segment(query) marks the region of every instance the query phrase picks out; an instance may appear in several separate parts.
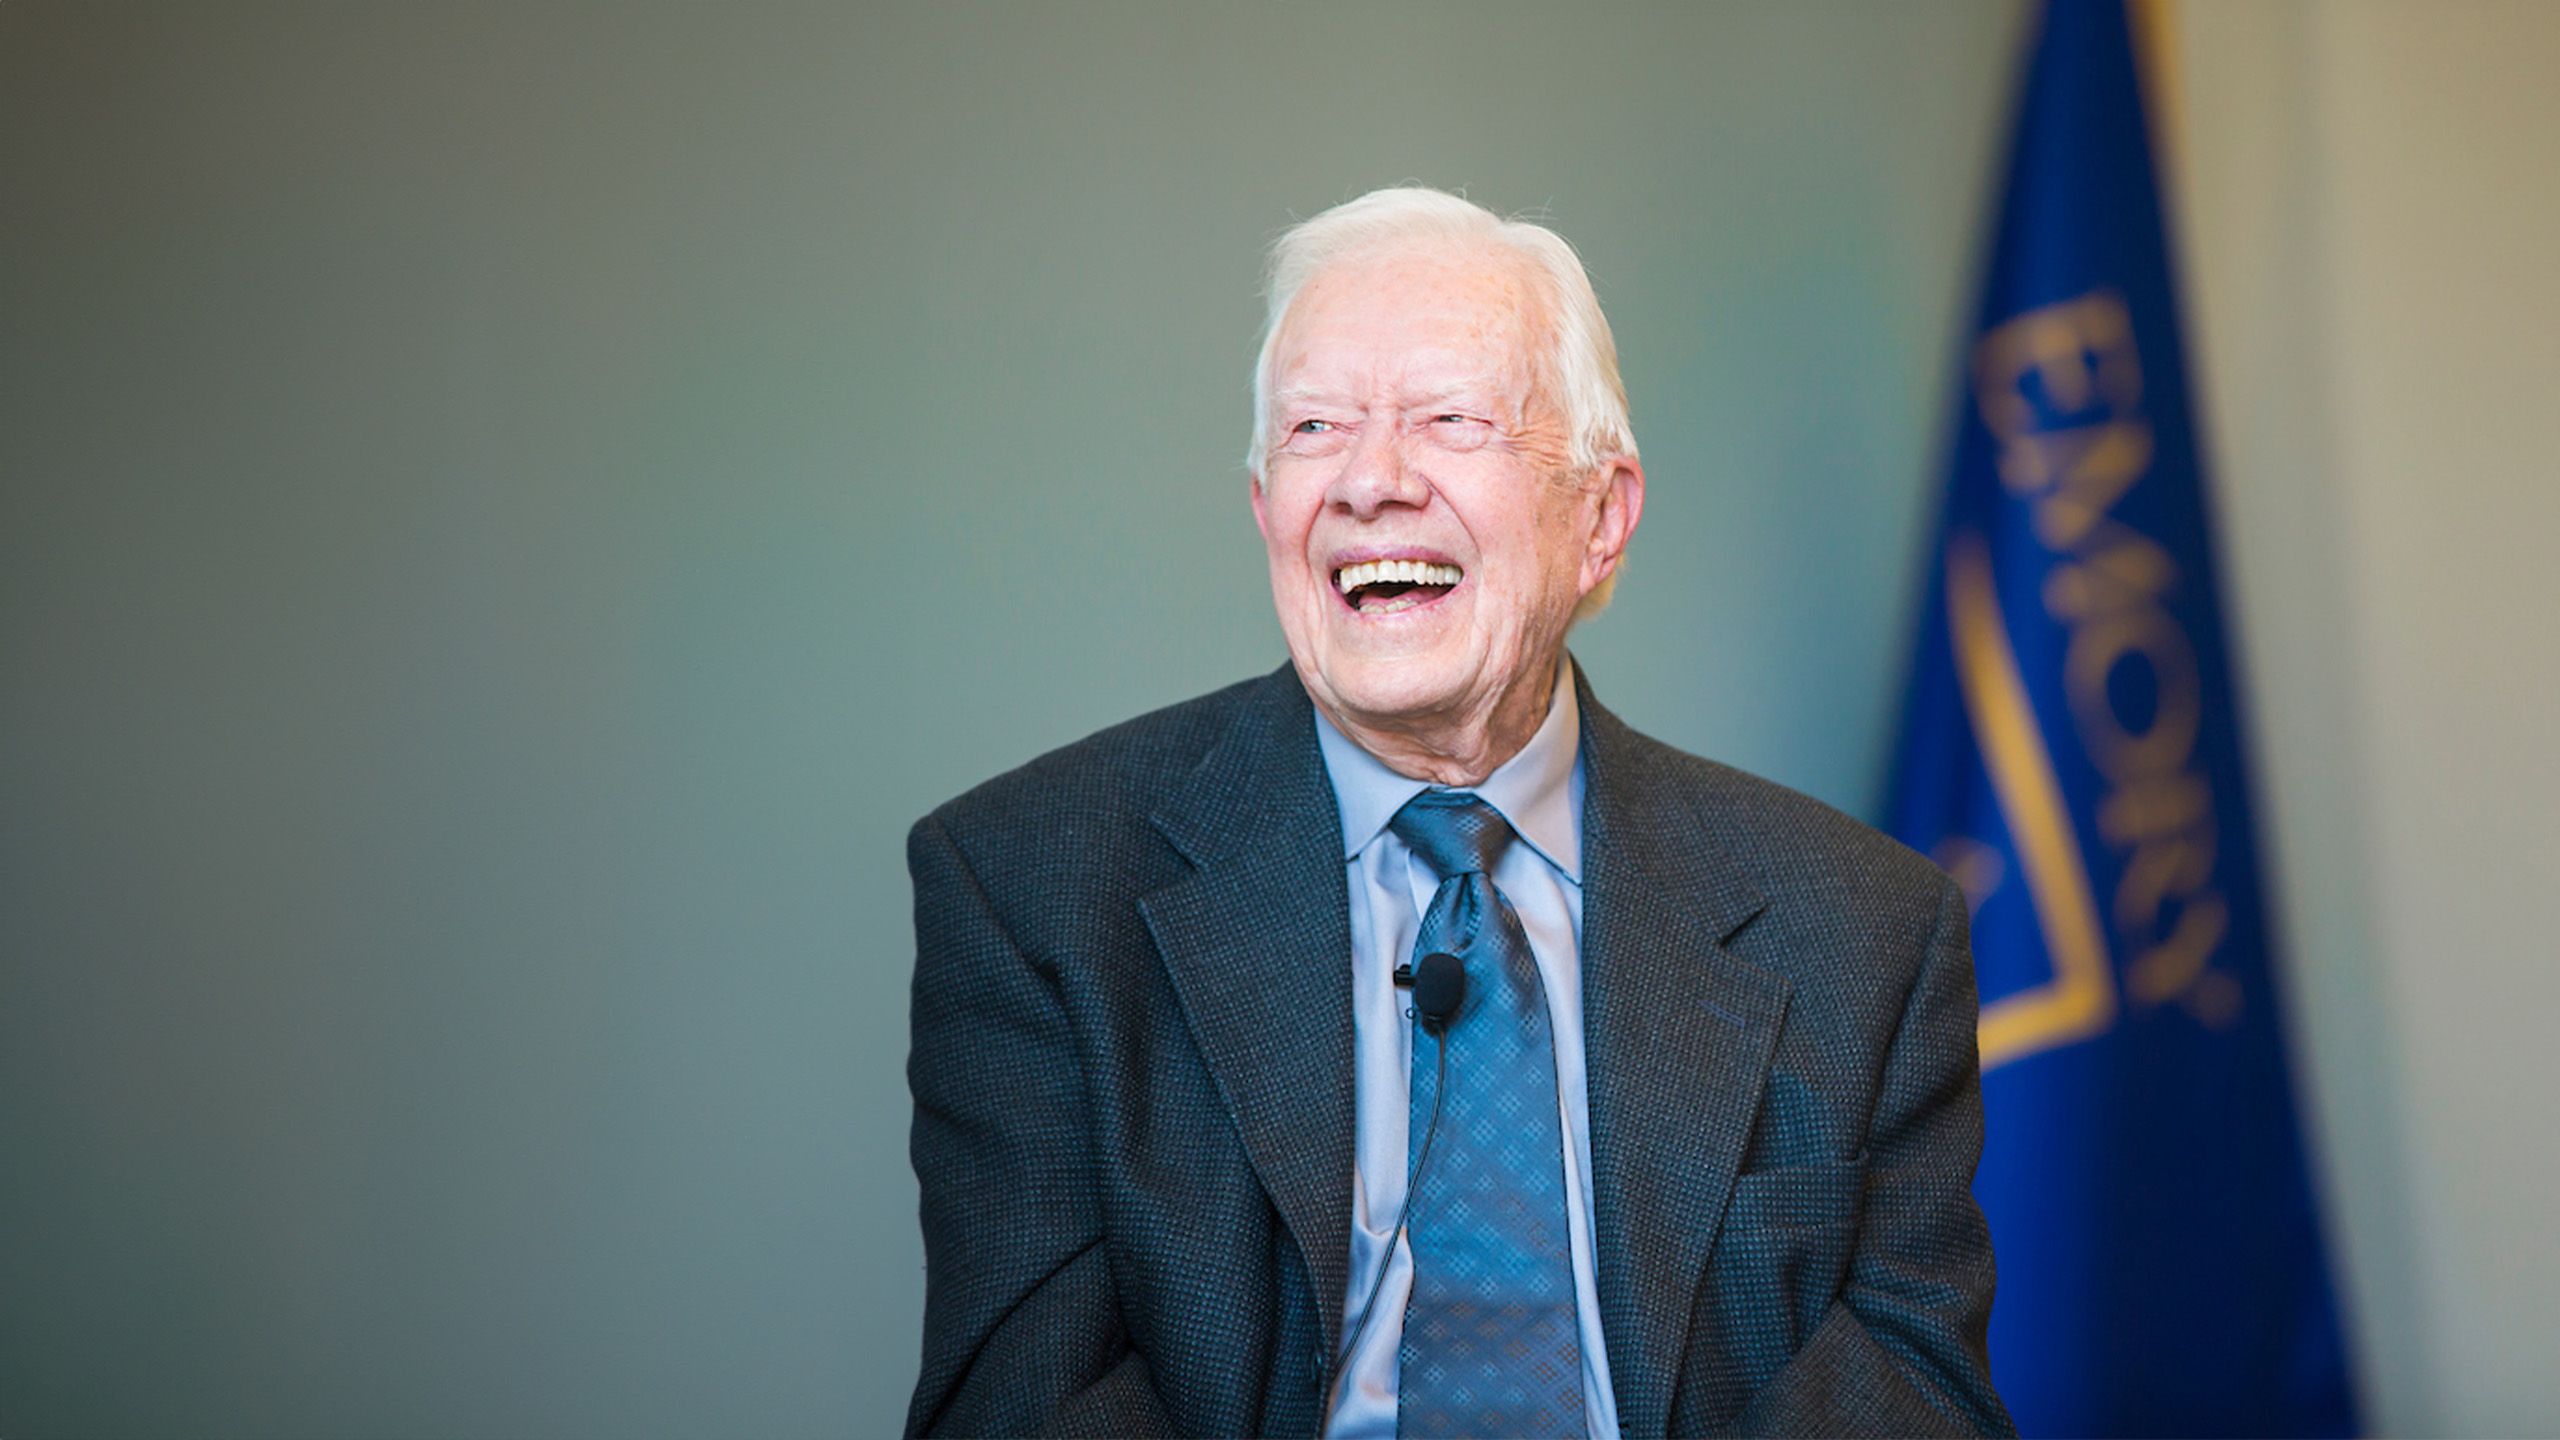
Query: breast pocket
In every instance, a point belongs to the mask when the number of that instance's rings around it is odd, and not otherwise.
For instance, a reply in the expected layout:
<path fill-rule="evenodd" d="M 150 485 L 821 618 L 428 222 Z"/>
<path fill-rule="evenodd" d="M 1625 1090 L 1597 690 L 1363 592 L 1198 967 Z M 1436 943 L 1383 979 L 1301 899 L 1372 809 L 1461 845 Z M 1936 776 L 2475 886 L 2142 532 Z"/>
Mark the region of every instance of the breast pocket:
<path fill-rule="evenodd" d="M 1863 1200 L 1867 1163 L 1865 1154 L 1846 1161 L 1777 1166 L 1748 1172 L 1738 1176 L 1727 1208 L 1725 1228 L 1773 1226 L 1820 1229 L 1843 1223 L 1854 1224 Z"/>
<path fill-rule="evenodd" d="M 1708 1265 L 1709 1298 L 1746 1371 L 1761 1380 L 1774 1373 L 1817 1327 L 1842 1286 L 1855 1245 L 1865 1192 L 1867 1164 L 1864 1154 L 1848 1161 L 1782 1166 L 1747 1172 L 1737 1178 Z"/>

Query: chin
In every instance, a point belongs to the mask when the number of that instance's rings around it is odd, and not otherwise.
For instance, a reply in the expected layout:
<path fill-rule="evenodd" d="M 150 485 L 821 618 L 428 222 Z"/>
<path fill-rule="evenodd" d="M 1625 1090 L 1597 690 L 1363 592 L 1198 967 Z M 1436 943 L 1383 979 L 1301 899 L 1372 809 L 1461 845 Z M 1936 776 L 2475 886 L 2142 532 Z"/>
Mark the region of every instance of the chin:
<path fill-rule="evenodd" d="M 1467 690 L 1464 668 L 1452 658 L 1427 654 L 1342 656 L 1316 668 L 1324 688 L 1342 709 L 1358 717 L 1376 720 L 1426 716 L 1448 710 Z"/>

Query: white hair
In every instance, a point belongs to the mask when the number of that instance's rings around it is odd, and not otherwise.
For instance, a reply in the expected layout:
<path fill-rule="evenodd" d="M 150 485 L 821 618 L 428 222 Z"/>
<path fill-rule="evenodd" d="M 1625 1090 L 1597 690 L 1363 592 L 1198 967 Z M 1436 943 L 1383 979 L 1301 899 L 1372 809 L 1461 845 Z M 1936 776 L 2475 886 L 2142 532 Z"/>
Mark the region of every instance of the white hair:
<path fill-rule="evenodd" d="M 1612 333 L 1588 275 L 1573 247 L 1554 231 L 1527 220 L 1505 218 L 1458 195 L 1423 187 L 1381 188 L 1332 207 L 1281 232 L 1271 247 L 1266 273 L 1266 315 L 1252 380 L 1253 428 L 1246 464 L 1257 485 L 1261 484 L 1270 440 L 1270 394 L 1277 339 L 1287 313 L 1304 286 L 1318 274 L 1346 260 L 1423 243 L 1504 247 L 1525 259 L 1547 292 L 1543 353 L 1532 357 L 1536 373 L 1563 414 L 1576 475 L 1587 477 L 1611 455 L 1637 456 Z M 1615 575 L 1587 596 L 1577 613 L 1584 618 L 1607 605 Z"/>

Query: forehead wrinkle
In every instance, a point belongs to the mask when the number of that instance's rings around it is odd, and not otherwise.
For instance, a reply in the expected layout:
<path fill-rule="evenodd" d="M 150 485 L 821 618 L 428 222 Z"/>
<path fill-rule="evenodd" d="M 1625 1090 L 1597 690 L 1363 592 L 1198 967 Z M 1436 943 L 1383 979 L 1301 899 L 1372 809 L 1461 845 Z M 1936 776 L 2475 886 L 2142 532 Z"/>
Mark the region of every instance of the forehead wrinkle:
<path fill-rule="evenodd" d="M 1389 396 L 1398 404 L 1412 406 L 1453 399 L 1512 400 L 1524 384 L 1526 367 L 1516 364 L 1482 365 L 1440 347 L 1418 347 L 1383 356 L 1365 356 L 1340 367 L 1352 373 L 1330 379 L 1293 379 L 1272 389 L 1271 399 L 1275 406 Z M 1305 356 L 1291 357 L 1290 370 L 1306 370 Z"/>
<path fill-rule="evenodd" d="M 1537 277 L 1522 257 L 1495 250 L 1456 251 L 1401 247 L 1346 259 L 1308 279 L 1278 323 L 1269 403 L 1274 410 L 1316 404 L 1417 408 L 1461 398 L 1509 423 L 1532 423 L 1540 409 L 1546 368 L 1539 339 L 1547 316 Z M 1418 344 L 1392 344 L 1393 330 L 1356 297 L 1361 285 L 1388 280 L 1406 324 L 1424 330 Z M 1311 349 L 1310 323 L 1323 339 Z"/>
<path fill-rule="evenodd" d="M 1274 406 L 1283 407 L 1335 399 L 1343 393 L 1334 387 L 1300 383 L 1278 387 L 1272 392 L 1271 399 Z"/>
<path fill-rule="evenodd" d="M 1507 368 L 1495 368 L 1452 377 L 1435 383 L 1426 383 L 1408 387 L 1405 394 L 1412 403 L 1425 406 L 1453 401 L 1496 402 L 1518 405 L 1522 377 L 1509 373 Z"/>

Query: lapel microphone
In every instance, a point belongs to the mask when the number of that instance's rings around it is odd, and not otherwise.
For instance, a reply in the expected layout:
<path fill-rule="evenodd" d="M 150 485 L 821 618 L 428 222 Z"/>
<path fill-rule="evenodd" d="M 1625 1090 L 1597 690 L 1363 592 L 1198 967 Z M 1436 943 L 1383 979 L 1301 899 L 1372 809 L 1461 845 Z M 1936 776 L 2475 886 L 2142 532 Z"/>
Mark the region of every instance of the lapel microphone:
<path fill-rule="evenodd" d="M 1467 979 L 1463 964 L 1453 954 L 1434 952 L 1424 957 L 1414 975 L 1411 991 L 1415 1016 L 1425 1031 L 1437 1038 L 1444 1036 L 1448 1025 L 1464 1003 Z M 1435 1090 L 1435 1121 L 1437 1107 Z"/>
<path fill-rule="evenodd" d="M 1345 1368 L 1368 1327 L 1399 1241 L 1410 1219 L 1414 1198 L 1430 1156 L 1448 1083 L 1447 1029 L 1463 1005 L 1468 986 L 1464 963 L 1450 953 L 1434 952 L 1424 956 L 1417 968 L 1397 967 L 1392 979 L 1399 988 L 1410 988 L 1413 1018 L 1435 1041 L 1437 1073 L 1431 1114 L 1395 1225 L 1382 1254 L 1370 1292 L 1334 1364 L 1331 1382 L 1327 1386 L 1323 1418 L 1329 1421 Z"/>

